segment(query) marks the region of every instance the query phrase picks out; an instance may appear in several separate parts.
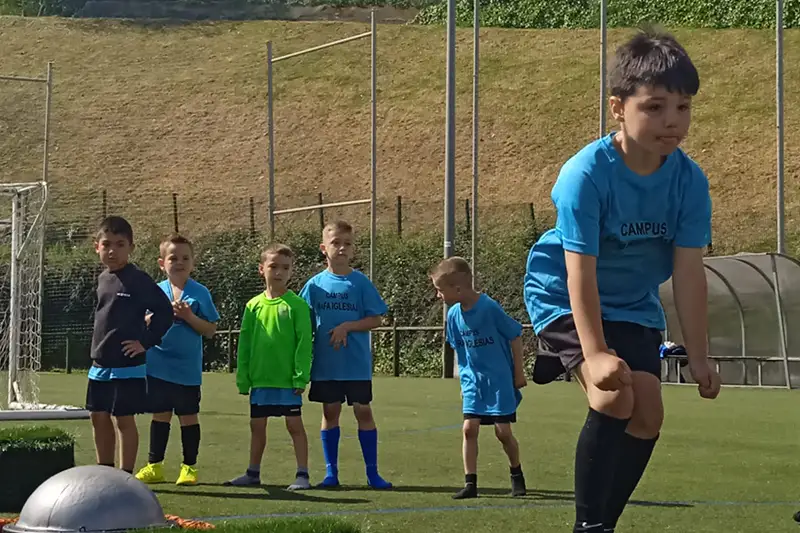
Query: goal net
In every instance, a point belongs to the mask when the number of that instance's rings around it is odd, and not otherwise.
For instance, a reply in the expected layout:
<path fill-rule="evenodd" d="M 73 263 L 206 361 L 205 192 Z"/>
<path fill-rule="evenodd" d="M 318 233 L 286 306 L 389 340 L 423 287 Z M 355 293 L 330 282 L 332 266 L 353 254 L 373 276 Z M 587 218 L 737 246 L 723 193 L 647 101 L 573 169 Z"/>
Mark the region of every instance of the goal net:
<path fill-rule="evenodd" d="M 39 373 L 41 368 L 42 302 L 42 290 L 47 186 L 43 183 L 0 184 L 0 420 L 9 419 L 84 418 L 89 416 L 82 408 L 68 406 L 40 404 L 39 399 Z"/>

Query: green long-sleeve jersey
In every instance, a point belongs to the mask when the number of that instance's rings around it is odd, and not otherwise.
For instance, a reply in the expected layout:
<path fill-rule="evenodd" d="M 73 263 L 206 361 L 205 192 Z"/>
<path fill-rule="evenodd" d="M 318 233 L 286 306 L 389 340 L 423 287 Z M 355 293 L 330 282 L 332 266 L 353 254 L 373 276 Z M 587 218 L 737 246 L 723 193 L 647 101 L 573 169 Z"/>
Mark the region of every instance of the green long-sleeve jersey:
<path fill-rule="evenodd" d="M 309 382 L 312 359 L 312 329 L 309 305 L 292 291 L 288 291 L 280 297 L 269 299 L 264 292 L 248 301 L 243 315 L 237 353 L 238 357 L 236 383 L 240 393 L 247 394 L 254 388 L 271 388 L 304 389 Z"/>

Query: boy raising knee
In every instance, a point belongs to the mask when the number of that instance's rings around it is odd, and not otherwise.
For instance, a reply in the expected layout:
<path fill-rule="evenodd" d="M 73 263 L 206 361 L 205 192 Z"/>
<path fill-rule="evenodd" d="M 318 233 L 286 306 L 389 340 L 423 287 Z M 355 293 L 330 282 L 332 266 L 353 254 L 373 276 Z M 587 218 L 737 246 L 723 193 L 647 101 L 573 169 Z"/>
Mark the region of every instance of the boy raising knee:
<path fill-rule="evenodd" d="M 323 404 L 321 437 L 326 465 L 326 476 L 320 486 L 324 488 L 338 487 L 338 448 L 340 436 L 339 421 L 343 402 L 352 405 L 358 425 L 358 435 L 365 464 L 368 484 L 373 489 L 388 489 L 393 486 L 379 475 L 377 464 L 377 431 L 370 404 L 372 400 L 372 356 L 368 331 L 380 325 L 387 307 L 377 290 L 366 275 L 350 267 L 354 249 L 352 225 L 339 221 L 327 225 L 323 230 L 320 248 L 327 261 L 327 269 L 311 278 L 300 292 L 311 308 L 315 330 L 314 341 L 314 353 L 309 400 Z"/>
<path fill-rule="evenodd" d="M 661 394 L 660 332 L 666 328 L 658 287 L 672 277 L 675 301 L 691 371 L 702 398 L 714 399 L 720 391 L 720 381 L 707 356 L 707 290 L 702 251 L 710 241 L 711 207 L 708 181 L 701 168 L 678 147 L 690 129 L 692 98 L 699 90 L 699 75 L 687 53 L 671 35 L 643 31 L 618 48 L 610 79 L 610 109 L 620 129 L 585 146 L 563 166 L 551 194 L 558 215 L 555 227 L 544 234 L 529 252 L 524 292 L 526 304 L 541 349 L 534 366 L 533 382 L 547 384 L 566 371 L 575 373 L 586 394 L 590 408 L 576 446 L 575 471 L 576 518 L 573 532 L 613 532 L 625 507 L 645 471 L 660 434 L 664 413 Z"/>
<path fill-rule="evenodd" d="M 516 411 L 522 397 L 519 389 L 526 386 L 524 371 L 521 334 L 522 326 L 507 314 L 497 302 L 487 295 L 474 290 L 472 273 L 469 263 L 459 256 L 441 261 L 431 272 L 431 279 L 439 297 L 450 307 L 447 314 L 446 336 L 457 355 L 464 415 L 462 452 L 465 472 L 465 487 L 452 497 L 456 499 L 476 498 L 478 494 L 477 481 L 478 438 L 480 425 L 493 425 L 497 439 L 501 442 L 509 461 L 513 497 L 526 495 L 525 481 L 520 462 L 519 445 L 512 432 L 511 424 L 516 422 Z"/>
<path fill-rule="evenodd" d="M 169 300 L 149 275 L 128 262 L 130 253 L 134 250 L 133 229 L 123 217 L 111 216 L 101 221 L 95 240 L 95 249 L 105 268 L 98 277 L 97 295 L 91 353 L 93 363 L 89 373 L 86 402 L 86 409 L 90 412 L 98 464 L 115 467 L 116 432 L 119 433 L 120 468 L 132 475 L 138 450 L 138 432 L 134 416 L 146 412 L 147 395 L 146 374 L 146 350 L 159 344 L 173 322 L 173 311 Z M 144 320 L 146 311 L 152 313 L 149 323 Z"/>
<path fill-rule="evenodd" d="M 260 485 L 260 467 L 267 440 L 266 430 L 268 417 L 284 417 L 287 429 L 292 439 L 297 463 L 296 479 L 287 489 L 292 490 L 310 489 L 308 466 L 308 442 L 301 414 L 302 395 L 310 379 L 312 355 L 312 327 L 309 307 L 303 299 L 286 287 L 292 273 L 294 254 L 289 247 L 275 243 L 261 253 L 259 272 L 266 282 L 266 290 L 246 303 L 239 339 L 236 383 L 240 394 L 250 395 L 251 430 L 250 463 L 245 474 L 226 483 L 235 486 Z"/>
<path fill-rule="evenodd" d="M 195 485 L 199 479 L 196 467 L 200 441 L 199 413 L 201 396 L 203 350 L 203 337 L 212 338 L 216 332 L 219 315 L 208 289 L 190 277 L 194 267 L 194 252 L 192 242 L 180 235 L 173 235 L 160 244 L 158 264 L 168 277 L 158 285 L 172 303 L 175 321 L 159 345 L 147 351 L 148 411 L 154 414 L 150 426 L 150 443 L 148 464 L 137 473 L 136 478 L 146 483 L 164 482 L 163 463 L 169 438 L 173 412 L 180 420 L 183 461 L 176 485 Z"/>

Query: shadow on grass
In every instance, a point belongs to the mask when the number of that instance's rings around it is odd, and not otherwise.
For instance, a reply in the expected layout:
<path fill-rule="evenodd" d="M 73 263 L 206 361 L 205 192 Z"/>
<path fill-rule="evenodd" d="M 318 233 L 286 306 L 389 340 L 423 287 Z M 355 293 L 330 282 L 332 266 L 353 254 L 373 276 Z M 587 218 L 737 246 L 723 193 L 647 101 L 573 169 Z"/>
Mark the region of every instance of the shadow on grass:
<path fill-rule="evenodd" d="M 157 494 L 186 495 L 193 496 L 232 499 L 293 501 L 341 504 L 358 504 L 371 503 L 371 501 L 361 498 L 344 498 L 315 496 L 311 493 L 321 494 L 323 491 L 288 491 L 284 486 L 264 485 L 244 488 L 240 487 L 236 488 L 225 486 L 221 484 L 200 484 L 196 485 L 201 490 L 170 489 L 154 487 L 153 491 Z M 231 490 L 216 491 L 210 490 L 202 490 L 202 487 L 224 487 Z"/>

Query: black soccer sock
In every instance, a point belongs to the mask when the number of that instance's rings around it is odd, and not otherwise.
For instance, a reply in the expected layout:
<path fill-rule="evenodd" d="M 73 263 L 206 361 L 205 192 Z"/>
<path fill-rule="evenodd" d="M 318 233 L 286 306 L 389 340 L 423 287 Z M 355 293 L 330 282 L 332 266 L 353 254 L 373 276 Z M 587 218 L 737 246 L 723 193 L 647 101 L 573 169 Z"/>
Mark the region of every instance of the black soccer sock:
<path fill-rule="evenodd" d="M 620 457 L 624 457 L 624 461 L 620 461 L 614 475 L 606 507 L 604 522 L 605 527 L 613 531 L 631 496 L 642 477 L 652 455 L 658 436 L 652 439 L 639 439 L 625 432 L 619 445 Z"/>
<path fill-rule="evenodd" d="M 151 421 L 150 434 L 150 445 L 148 462 L 152 464 L 163 462 L 170 434 L 170 423 L 166 422 L 153 421 Z"/>
<path fill-rule="evenodd" d="M 620 419 L 609 416 L 590 408 L 577 443 L 575 462 L 575 503 L 576 515 L 575 532 L 594 531 L 597 527 L 601 532 L 608 497 L 619 451 L 619 445 L 628 423 L 628 419 Z"/>
<path fill-rule="evenodd" d="M 188 466 L 194 466 L 197 462 L 201 433 L 199 424 L 193 424 L 195 425 L 183 426 L 181 428 L 181 432 L 183 452 L 183 463 Z"/>

